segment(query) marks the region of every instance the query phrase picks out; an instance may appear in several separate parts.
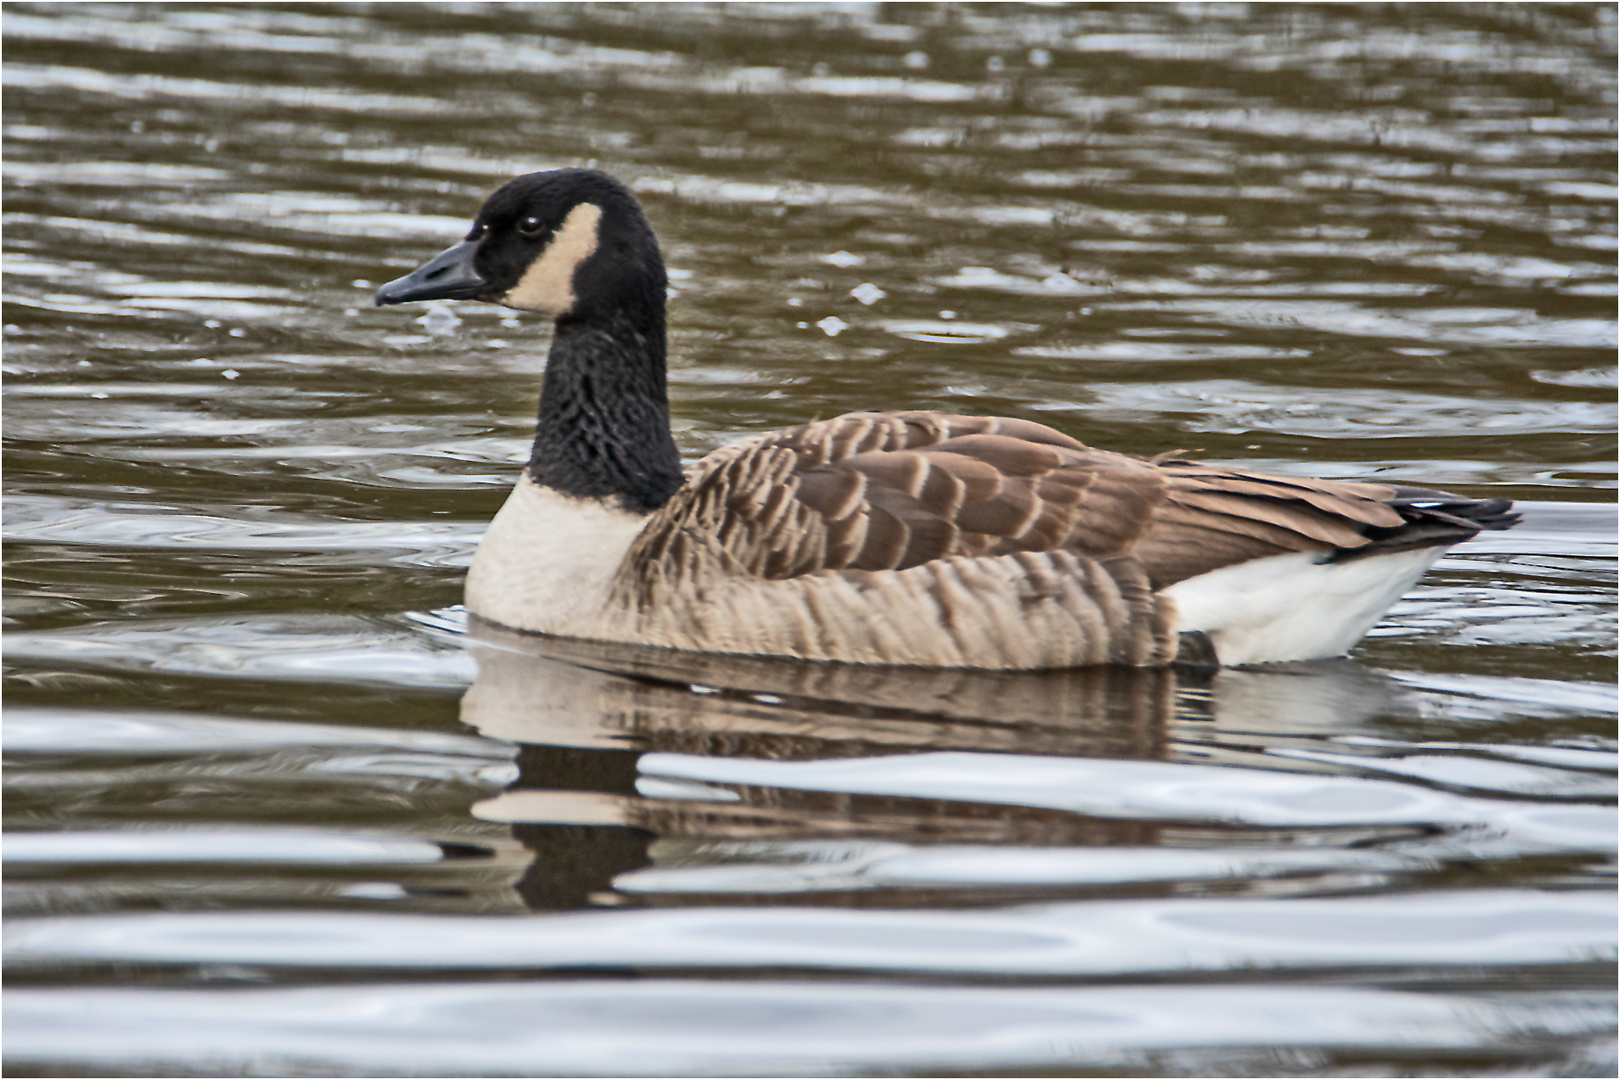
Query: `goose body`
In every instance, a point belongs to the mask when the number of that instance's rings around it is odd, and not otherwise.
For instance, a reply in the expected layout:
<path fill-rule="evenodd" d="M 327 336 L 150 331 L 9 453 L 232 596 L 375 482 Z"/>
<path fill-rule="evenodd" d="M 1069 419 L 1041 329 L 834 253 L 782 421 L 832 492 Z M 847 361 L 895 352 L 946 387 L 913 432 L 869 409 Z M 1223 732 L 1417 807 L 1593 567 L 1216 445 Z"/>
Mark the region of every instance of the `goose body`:
<path fill-rule="evenodd" d="M 531 461 L 480 545 L 467 580 L 467 607 L 479 618 L 524 631 L 691 650 L 859 663 L 1010 669 L 1173 663 L 1190 634 L 1223 665 L 1337 656 L 1350 648 L 1447 548 L 1485 529 L 1509 528 L 1518 520 L 1508 503 L 1404 486 L 1269 476 L 1162 455 L 1151 459 L 1100 450 L 1032 421 L 923 412 L 862 412 L 754 436 L 709 454 L 685 477 L 670 433 L 665 375 L 665 273 L 655 238 L 632 194 L 604 173 L 562 169 L 516 178 L 489 197 L 466 240 L 377 292 L 377 303 L 476 298 L 556 318 Z"/>

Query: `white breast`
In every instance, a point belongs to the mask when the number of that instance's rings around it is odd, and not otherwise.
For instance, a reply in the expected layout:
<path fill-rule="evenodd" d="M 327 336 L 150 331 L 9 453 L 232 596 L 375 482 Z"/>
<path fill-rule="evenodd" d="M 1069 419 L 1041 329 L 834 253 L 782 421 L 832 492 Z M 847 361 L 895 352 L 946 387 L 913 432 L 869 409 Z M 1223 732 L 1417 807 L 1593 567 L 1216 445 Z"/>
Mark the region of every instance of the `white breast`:
<path fill-rule="evenodd" d="M 526 476 L 520 480 L 489 527 L 479 547 L 466 581 L 466 606 L 475 614 L 511 628 L 570 636 L 602 637 L 610 586 L 628 548 L 647 520 L 645 516 L 628 512 L 611 500 L 577 498 L 537 484 Z"/>

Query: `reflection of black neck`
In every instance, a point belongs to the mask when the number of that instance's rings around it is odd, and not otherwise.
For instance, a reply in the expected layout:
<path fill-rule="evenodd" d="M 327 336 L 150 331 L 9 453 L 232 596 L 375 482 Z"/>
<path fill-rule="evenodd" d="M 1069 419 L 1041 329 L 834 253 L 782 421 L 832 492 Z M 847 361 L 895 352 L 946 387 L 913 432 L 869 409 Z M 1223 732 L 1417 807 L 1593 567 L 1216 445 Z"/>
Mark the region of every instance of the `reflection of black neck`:
<path fill-rule="evenodd" d="M 539 824 L 520 824 L 513 826 L 513 837 L 534 855 L 525 873 L 515 888 L 527 908 L 536 911 L 568 911 L 602 905 L 604 896 L 611 895 L 615 876 L 651 865 L 648 849 L 654 835 L 641 829 L 609 825 Z"/>
<path fill-rule="evenodd" d="M 626 796 L 636 796 L 637 764 L 643 751 L 630 748 L 571 747 L 523 743 L 518 746 L 519 777 L 512 790 L 587 791 Z"/>
<path fill-rule="evenodd" d="M 679 457 L 670 431 L 666 376 L 664 313 L 660 297 L 639 311 L 620 309 L 589 318 L 559 319 L 546 368 L 529 472 L 537 482 L 567 494 L 584 497 L 616 497 L 626 510 L 648 514 L 666 502 L 683 481 Z"/>
<path fill-rule="evenodd" d="M 529 866 L 516 888 L 528 909 L 542 911 L 574 910 L 595 905 L 600 895 L 612 892 L 614 876 L 650 865 L 648 848 L 655 835 L 639 828 L 618 825 L 524 824 L 513 826 L 514 837 L 534 854 Z M 512 790 L 587 791 L 634 797 L 639 751 L 521 744 L 518 753 L 519 779 Z"/>

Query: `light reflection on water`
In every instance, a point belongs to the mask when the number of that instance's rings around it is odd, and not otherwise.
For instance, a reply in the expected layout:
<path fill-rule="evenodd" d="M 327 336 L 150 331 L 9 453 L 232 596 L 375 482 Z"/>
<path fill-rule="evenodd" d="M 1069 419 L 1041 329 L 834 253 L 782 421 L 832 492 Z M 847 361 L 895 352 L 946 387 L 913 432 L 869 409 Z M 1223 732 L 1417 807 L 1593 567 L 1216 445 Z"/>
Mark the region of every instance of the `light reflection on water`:
<path fill-rule="evenodd" d="M 1051 1071 L 1167 1075 L 1613 1073 L 1615 18 L 1607 7 L 1116 8 L 382 6 L 373 9 L 7 6 L 5 15 L 7 1071 L 553 1074 Z M 677 439 L 689 461 L 741 434 L 878 404 L 1024 415 L 1132 453 L 1180 449 L 1269 471 L 1435 483 L 1522 500 L 1526 522 L 1451 553 L 1347 661 L 1254 671 L 980 674 L 803 667 L 470 634 L 458 604 L 460 574 L 525 453 L 547 331 L 492 307 L 374 311 L 371 290 L 461 234 L 483 194 L 513 173 L 593 162 L 625 178 L 645 202 L 671 265 L 672 389 Z"/>

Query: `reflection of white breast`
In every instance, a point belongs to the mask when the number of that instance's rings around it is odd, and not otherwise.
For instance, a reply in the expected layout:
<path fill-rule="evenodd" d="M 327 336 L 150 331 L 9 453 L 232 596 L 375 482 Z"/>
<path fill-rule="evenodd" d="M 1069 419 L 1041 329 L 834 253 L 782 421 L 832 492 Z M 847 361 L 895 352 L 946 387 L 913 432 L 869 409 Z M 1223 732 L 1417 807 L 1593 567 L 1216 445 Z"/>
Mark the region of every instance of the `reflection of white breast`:
<path fill-rule="evenodd" d="M 538 485 L 525 476 L 520 480 L 484 535 L 466 581 L 466 605 L 473 613 L 500 624 L 522 630 L 583 637 L 604 636 L 610 586 L 628 548 L 648 518 L 625 511 L 610 500 L 572 497 Z"/>

